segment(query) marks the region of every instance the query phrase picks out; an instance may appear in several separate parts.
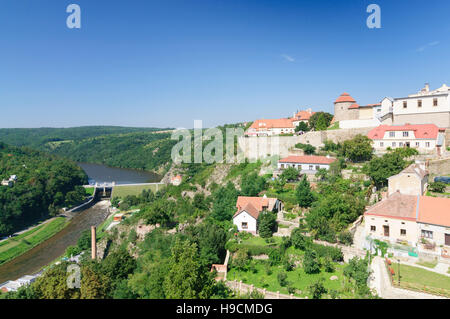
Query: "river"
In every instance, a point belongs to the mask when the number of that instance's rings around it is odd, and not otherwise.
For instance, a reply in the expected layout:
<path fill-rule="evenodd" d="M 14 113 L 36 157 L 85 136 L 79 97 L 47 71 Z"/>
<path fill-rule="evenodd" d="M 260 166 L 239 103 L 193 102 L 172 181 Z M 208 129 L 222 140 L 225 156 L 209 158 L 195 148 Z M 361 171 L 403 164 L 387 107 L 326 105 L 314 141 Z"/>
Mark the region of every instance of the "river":
<path fill-rule="evenodd" d="M 111 167 L 99 164 L 85 163 L 78 163 L 79 166 L 85 171 L 88 176 L 90 184 L 95 184 L 95 182 L 101 183 L 106 182 L 116 182 L 116 184 L 125 184 L 144 183 L 148 183 L 159 182 L 162 178 L 157 174 L 152 172 L 140 170 L 119 168 Z"/>
<path fill-rule="evenodd" d="M 10 280 L 14 280 L 26 275 L 31 275 L 64 254 L 67 247 L 71 245 L 75 245 L 82 232 L 88 229 L 92 226 L 97 226 L 103 222 L 108 215 L 109 201 L 100 201 L 91 207 L 81 212 L 73 213 L 69 225 L 49 239 L 23 254 L 12 260 L 0 266 L 0 283 Z M 90 182 L 110 182 L 114 181 L 118 184 L 127 184 L 151 182 L 156 182 L 160 181 L 160 176 L 150 172 L 135 170 L 108 167 L 103 165 L 83 163 L 79 163 L 79 166 L 83 168 L 88 176 Z"/>

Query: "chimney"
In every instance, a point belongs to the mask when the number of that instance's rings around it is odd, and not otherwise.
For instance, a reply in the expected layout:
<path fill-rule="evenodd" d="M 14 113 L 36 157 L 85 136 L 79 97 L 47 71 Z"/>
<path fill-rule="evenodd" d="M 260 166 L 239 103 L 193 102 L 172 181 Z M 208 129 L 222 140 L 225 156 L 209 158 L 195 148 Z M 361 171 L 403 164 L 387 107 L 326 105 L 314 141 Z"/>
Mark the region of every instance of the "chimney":
<path fill-rule="evenodd" d="M 97 253 L 96 248 L 96 228 L 95 226 L 91 226 L 91 247 L 92 257 L 91 255 L 92 260 L 95 260 L 96 258 Z"/>
<path fill-rule="evenodd" d="M 424 88 L 425 92 L 429 92 L 429 83 L 425 83 L 425 87 Z"/>

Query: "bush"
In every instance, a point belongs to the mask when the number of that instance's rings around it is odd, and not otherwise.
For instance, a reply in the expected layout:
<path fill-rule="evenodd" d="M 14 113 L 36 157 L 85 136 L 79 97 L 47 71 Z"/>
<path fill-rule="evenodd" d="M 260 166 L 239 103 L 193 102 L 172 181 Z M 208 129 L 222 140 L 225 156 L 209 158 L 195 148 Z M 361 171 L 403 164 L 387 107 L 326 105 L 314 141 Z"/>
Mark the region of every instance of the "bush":
<path fill-rule="evenodd" d="M 320 266 L 318 261 L 316 252 L 312 250 L 307 250 L 305 253 L 303 260 L 303 266 L 305 273 L 309 274 L 313 274 L 321 272 L 320 271 Z"/>
<path fill-rule="evenodd" d="M 348 231 L 343 231 L 338 234 L 338 238 L 339 242 L 345 245 L 349 246 L 353 244 L 353 238 L 352 234 Z"/>
<path fill-rule="evenodd" d="M 316 252 L 319 257 L 330 257 L 332 261 L 339 262 L 343 261 L 343 254 L 340 248 L 336 247 L 320 245 L 320 244 L 313 243 L 312 245 L 312 249 Z"/>
<path fill-rule="evenodd" d="M 334 272 L 335 269 L 330 257 L 326 257 L 324 260 L 324 267 L 326 272 L 330 273 Z"/>
<path fill-rule="evenodd" d="M 446 184 L 442 182 L 431 182 L 429 186 L 429 190 L 433 192 L 442 193 L 444 192 L 446 188 Z"/>
<path fill-rule="evenodd" d="M 283 271 L 277 274 L 277 280 L 280 285 L 280 286 L 285 287 L 287 284 L 287 274 Z"/>

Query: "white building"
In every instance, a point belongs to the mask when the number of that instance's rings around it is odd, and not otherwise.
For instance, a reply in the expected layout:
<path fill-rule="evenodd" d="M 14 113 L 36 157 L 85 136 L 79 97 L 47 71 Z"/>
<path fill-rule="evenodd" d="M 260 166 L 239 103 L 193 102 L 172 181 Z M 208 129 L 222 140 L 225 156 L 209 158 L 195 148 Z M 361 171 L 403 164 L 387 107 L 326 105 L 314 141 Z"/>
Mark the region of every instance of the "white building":
<path fill-rule="evenodd" d="M 415 148 L 420 152 L 430 153 L 436 151 L 440 154 L 442 148 L 445 144 L 445 129 L 441 129 L 433 124 L 425 124 L 411 125 L 381 125 L 373 129 L 368 133 L 368 137 L 374 142 L 373 146 L 375 150 L 380 151 L 386 150 L 388 147 L 392 149 L 403 147 L 408 147 Z"/>
<path fill-rule="evenodd" d="M 264 211 L 274 212 L 275 213 L 281 210 L 283 206 L 281 201 L 275 198 L 267 198 L 264 194 L 264 197 L 255 197 L 239 196 L 236 203 L 237 210 L 233 217 L 233 222 L 237 227 L 239 231 L 244 231 L 249 232 L 256 235 L 258 223 L 257 222 L 260 213 Z"/>
<path fill-rule="evenodd" d="M 388 195 L 393 195 L 396 191 L 406 195 L 424 195 L 428 186 L 428 180 L 429 172 L 425 168 L 425 164 L 412 164 L 406 168 L 398 174 L 392 176 L 388 178 Z"/>
<path fill-rule="evenodd" d="M 431 92 L 427 83 L 424 88 L 417 93 L 402 97 L 392 99 L 384 100 L 384 108 L 393 108 L 394 124 L 399 125 L 408 124 L 434 124 L 440 127 L 446 128 L 450 127 L 450 88 L 445 83 L 439 88 Z"/>
<path fill-rule="evenodd" d="M 293 134 L 295 131 L 295 127 L 291 118 L 283 118 L 281 119 L 269 119 L 255 120 L 245 133 L 245 135 L 250 136 L 269 136 L 287 134 Z"/>
<path fill-rule="evenodd" d="M 291 167 L 298 169 L 302 173 L 316 173 L 320 169 L 324 169 L 329 170 L 330 164 L 336 160 L 327 156 L 322 156 L 306 155 L 304 156 L 289 156 L 278 161 L 278 169 L 282 170 Z"/>

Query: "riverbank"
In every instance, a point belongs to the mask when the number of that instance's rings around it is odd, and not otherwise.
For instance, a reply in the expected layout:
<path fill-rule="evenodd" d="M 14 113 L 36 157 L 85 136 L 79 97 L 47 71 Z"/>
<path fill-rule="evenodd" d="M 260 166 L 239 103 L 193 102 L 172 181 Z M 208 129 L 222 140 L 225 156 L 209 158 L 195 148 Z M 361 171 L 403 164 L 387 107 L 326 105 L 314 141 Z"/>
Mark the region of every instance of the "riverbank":
<path fill-rule="evenodd" d="M 6 239 L 0 243 L 0 265 L 1 265 L 25 253 L 29 250 L 35 247 L 59 232 L 69 224 L 69 218 L 63 216 L 52 218 L 42 223 L 23 232 L 17 236 Z"/>
<path fill-rule="evenodd" d="M 92 226 L 98 226 L 104 221 L 109 214 L 110 202 L 106 200 L 98 202 L 91 207 L 78 213 L 73 213 L 73 216 L 68 223 L 58 232 L 34 247 L 14 258 L 0 265 L 0 283 L 9 280 L 15 280 L 25 275 L 33 274 L 49 264 L 64 254 L 68 246 L 75 245 L 82 232 L 89 229 Z"/>

